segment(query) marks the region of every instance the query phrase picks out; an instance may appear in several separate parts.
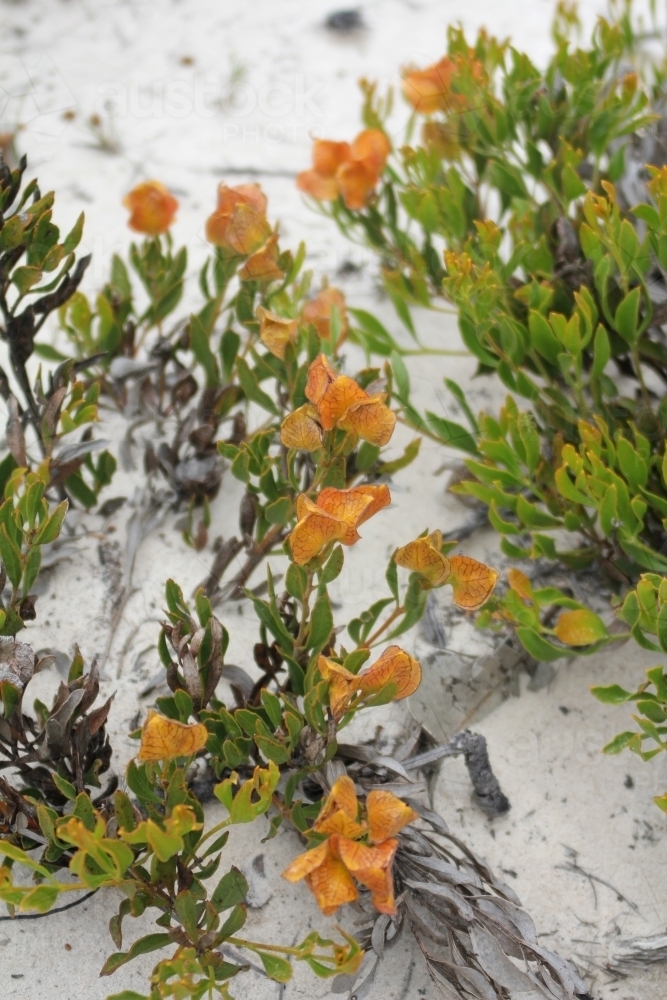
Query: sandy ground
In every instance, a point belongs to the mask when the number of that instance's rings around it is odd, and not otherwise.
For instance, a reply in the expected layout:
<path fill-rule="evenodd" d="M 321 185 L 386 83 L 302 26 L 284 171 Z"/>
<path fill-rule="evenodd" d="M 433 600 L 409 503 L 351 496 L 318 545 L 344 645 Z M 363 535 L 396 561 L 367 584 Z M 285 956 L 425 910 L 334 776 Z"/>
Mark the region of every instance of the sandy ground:
<path fill-rule="evenodd" d="M 374 310 L 398 336 L 397 320 L 376 293 L 373 261 L 363 249 L 345 244 L 329 223 L 306 209 L 294 187 L 294 174 L 308 164 L 311 135 L 350 138 L 359 129 L 357 80 L 361 75 L 396 84 L 398 66 L 431 61 L 441 55 L 446 25 L 460 20 L 470 31 L 483 23 L 542 61 L 550 51 L 551 0 L 472 5 L 456 0 L 366 2 L 360 9 L 367 29 L 345 40 L 322 28 L 335 3 L 283 1 L 84 2 L 80 0 L 1 2 L 0 132 L 21 125 L 17 142 L 43 186 L 58 190 L 57 220 L 65 228 L 84 207 L 87 217 L 83 249 L 94 254 L 85 289 L 92 291 L 105 280 L 112 252 L 125 250 L 129 237 L 120 200 L 130 186 L 152 176 L 166 182 L 182 201 L 174 239 L 189 246 L 193 271 L 204 253 L 203 220 L 212 207 L 217 181 L 259 180 L 269 195 L 271 215 L 279 218 L 285 246 L 308 242 L 309 263 L 319 273 L 333 274 L 348 260 L 361 270 L 339 281 L 352 305 Z M 443 766 L 436 803 L 448 823 L 508 878 L 535 919 L 543 941 L 574 960 L 589 978 L 594 996 L 606 1000 L 662 1000 L 667 992 L 665 965 L 641 976 L 615 981 L 604 969 L 628 937 L 665 933 L 667 924 L 667 825 L 651 799 L 667 787 L 667 763 L 603 757 L 598 749 L 626 723 L 625 712 L 598 705 L 587 692 L 591 683 L 633 682 L 650 662 L 636 647 L 562 664 L 550 685 L 513 697 L 472 721 L 487 736 L 494 765 L 513 806 L 507 818 L 490 822 L 471 805 L 468 777 L 458 761 Z M 15 1000 L 97 1000 L 125 988 L 143 991 L 152 956 L 139 960 L 106 981 L 97 972 L 113 946 L 107 932 L 110 900 L 100 894 L 73 911 L 38 921 L 0 922 L 0 997 Z M 157 669 L 156 642 L 165 576 L 174 576 L 189 594 L 207 573 L 213 554 L 186 548 L 170 514 L 139 548 L 132 593 L 104 666 L 104 692 L 117 691 L 109 726 L 122 763 L 133 751 L 126 733 L 154 698 L 138 694 Z M 69 653 L 76 640 L 88 661 L 105 653 L 123 571 L 129 503 L 106 522 L 96 515 L 83 516 L 80 554 L 44 577 L 38 623 L 29 631 L 34 648 L 53 647 Z M 384 561 L 393 548 L 429 527 L 452 531 L 471 515 L 445 491 L 444 450 L 425 440 L 418 462 L 395 478 L 392 508 L 363 528 L 364 541 L 349 552 L 334 594 L 340 622 L 383 594 Z M 329 929 L 304 888 L 280 882 L 279 873 L 299 848 L 295 836 L 285 831 L 265 846 L 259 829 L 233 831 L 228 860 L 243 867 L 251 886 L 249 926 L 257 939 L 292 941 L 312 928 Z M 503 395 L 492 382 L 472 380 L 474 366 L 468 357 L 411 359 L 411 376 L 421 402 L 438 412 L 456 414 L 442 387 L 443 374 L 460 381 L 478 407 L 496 407 Z M 387 961 L 373 995 L 393 1000 L 433 996 L 433 990 L 407 937 Z M 449 724 L 445 707 L 449 670 L 443 657 L 426 666 L 430 647 L 416 634 L 405 641 L 423 656 L 426 682 L 410 707 L 444 736 Z M 285 990 L 251 973 L 232 990 L 239 1000 L 330 997 L 328 986 L 300 969 Z M 256 626 L 248 607 L 232 605 L 219 611 L 232 636 L 228 659 L 247 667 Z M 213 507 L 212 538 L 234 532 L 241 486 L 229 474 Z M 460 349 L 453 316 L 422 313 L 418 326 L 425 343 Z M 459 618 L 446 635 L 450 654 L 484 655 L 490 642 Z M 406 724 L 405 711 L 390 707 L 378 714 L 379 737 L 389 743 Z M 465 543 L 466 552 L 501 564 L 492 534 L 481 533 Z M 133 497 L 140 477 L 120 471 L 106 495 Z M 37 677 L 32 696 L 47 697 L 58 681 L 55 675 Z M 147 920 L 126 925 L 127 943 L 152 926 Z M 580 5 L 588 25 L 604 5 L 588 0 Z M 393 441 L 397 453 L 411 437 L 403 430 Z M 117 439 L 124 429 L 117 418 L 106 432 Z M 103 142 L 87 123 L 99 114 Z M 398 102 L 396 129 L 405 115 Z"/>

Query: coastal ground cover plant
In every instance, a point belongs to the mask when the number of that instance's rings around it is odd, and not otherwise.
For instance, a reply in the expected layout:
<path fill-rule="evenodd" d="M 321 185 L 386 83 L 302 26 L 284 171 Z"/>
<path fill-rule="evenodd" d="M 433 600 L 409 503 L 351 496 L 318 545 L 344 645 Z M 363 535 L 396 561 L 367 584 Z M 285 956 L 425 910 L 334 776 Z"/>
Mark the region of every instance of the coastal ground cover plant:
<path fill-rule="evenodd" d="M 662 467 L 665 440 L 663 299 L 666 196 L 661 102 L 663 66 L 646 48 L 630 5 L 597 23 L 590 45 L 580 49 L 572 39 L 572 13 L 561 7 L 555 28 L 556 52 L 543 72 L 524 54 L 482 32 L 471 45 L 459 29 L 449 29 L 446 55 L 433 66 L 404 68 L 401 90 L 413 112 L 403 142 L 396 142 L 383 172 L 367 188 L 362 208 L 351 207 L 340 192 L 300 184 L 351 238 L 363 240 L 378 253 L 383 282 L 407 328 L 416 335 L 410 307 L 448 300 L 456 306 L 462 339 L 484 374 L 495 373 L 511 393 L 500 415 L 474 414 L 456 384 L 446 381 L 469 426 L 414 408 L 405 373 L 395 380 L 396 399 L 404 405 L 403 415 L 424 433 L 463 451 L 470 476 L 455 487 L 484 503 L 510 557 L 556 559 L 575 569 L 595 564 L 617 582 L 634 582 L 642 570 L 667 570 L 663 553 L 667 492 Z M 392 103 L 365 83 L 364 121 L 369 128 L 383 132 Z M 316 142 L 314 160 L 329 147 Z M 393 350 L 389 334 L 383 340 L 386 355 Z"/>
<path fill-rule="evenodd" d="M 253 604 L 259 624 L 254 657 L 262 672 L 257 680 L 238 667 L 229 668 L 234 704 L 224 704 L 217 695 L 229 636 L 202 588 L 190 607 L 176 583 L 168 580 L 158 650 L 171 694 L 158 699 L 136 736 L 139 742 L 122 784 L 114 772 L 106 724 L 113 698 L 96 708 L 99 680 L 95 664 L 87 672 L 78 652 L 50 707 L 36 701 L 31 715 L 23 700 L 34 673 L 50 666 L 10 633 L 3 640 L 1 671 L 0 783 L 0 896 L 12 911 L 49 911 L 72 892 L 120 889 L 124 897 L 109 926 L 116 950 L 101 970 L 107 976 L 137 956 L 169 947 L 171 956 L 159 959 L 151 976 L 148 998 L 230 996 L 229 981 L 247 968 L 238 954 L 250 955 L 278 983 L 290 979 L 293 962 L 305 961 L 317 975 L 356 977 L 366 947 L 396 940 L 403 925 L 409 925 L 423 942 L 454 933 L 463 915 L 470 941 L 427 961 L 434 980 L 460 986 L 473 981 L 500 997 L 509 974 L 522 985 L 538 983 L 553 997 L 550 982 L 573 997 L 585 989 L 571 967 L 536 944 L 534 929 L 510 890 L 455 840 L 418 797 L 425 787 L 422 770 L 449 752 L 469 753 L 462 742 L 437 748 L 413 739 L 394 770 L 412 801 L 407 804 L 388 781 L 386 762 L 338 736 L 356 714 L 413 694 L 422 678 L 419 663 L 394 642 L 421 617 L 431 585 L 452 584 L 455 603 L 465 610 L 480 608 L 492 593 L 498 574 L 467 556 L 453 555 L 437 532 L 428 535 L 429 555 L 439 563 L 437 578 L 421 574 L 423 538 L 407 542 L 389 561 L 386 596 L 343 625 L 336 625 L 328 588 L 343 569 L 345 547 L 357 544 L 391 500 L 388 478 L 415 457 L 415 445 L 390 462 L 381 457 L 394 432 L 390 365 L 349 376 L 341 372 L 336 352 L 345 332 L 344 302 L 327 289 L 310 304 L 312 323 L 299 322 L 289 297 L 257 307 L 243 350 L 237 337 L 230 365 L 245 400 L 264 413 L 254 429 L 217 444 L 217 451 L 247 488 L 240 523 L 248 562 L 233 583 Z M 343 930 L 326 937 L 315 931 L 296 944 L 260 942 L 244 936 L 246 881 L 234 867 L 219 877 L 229 827 L 268 816 L 268 838 L 288 822 L 314 847 L 287 869 L 286 878 L 306 878 L 325 914 L 354 899 L 368 914 L 358 942 Z M 67 508 L 65 499 L 52 513 L 44 499 L 48 461 L 33 472 L 19 467 L 7 481 L 0 538 L 0 553 L 13 589 L 6 620 L 18 614 L 39 560 L 32 553 L 56 538 Z M 207 830 L 197 777 L 202 767 L 228 818 Z M 123 948 L 124 919 L 155 909 L 158 929 Z M 133 217 L 133 224 L 161 228 L 174 207 L 160 188 L 151 189 L 149 220 Z M 264 592 L 245 588 L 259 559 L 281 553 L 284 588 L 269 564 Z M 223 210 L 208 226 L 229 239 L 230 213 Z M 220 375 L 222 366 L 207 340 L 200 356 Z M 252 205 L 241 211 L 245 228 L 261 214 Z M 147 995 L 125 990 L 115 1000 L 139 1000 Z M 527 971 L 516 970 L 509 955 L 521 954 Z M 32 881 L 13 878 L 21 865 L 32 873 Z M 489 941 L 495 941 L 501 953 L 489 958 Z M 317 894 L 323 878 L 331 894 Z M 426 832 L 406 833 L 419 822 Z"/>

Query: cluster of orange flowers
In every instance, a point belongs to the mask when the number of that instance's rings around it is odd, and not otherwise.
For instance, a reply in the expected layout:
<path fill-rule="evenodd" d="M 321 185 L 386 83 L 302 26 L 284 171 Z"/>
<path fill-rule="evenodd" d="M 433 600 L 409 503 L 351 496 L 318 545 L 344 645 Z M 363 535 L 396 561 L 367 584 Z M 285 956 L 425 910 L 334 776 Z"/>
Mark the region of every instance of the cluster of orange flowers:
<path fill-rule="evenodd" d="M 467 98 L 462 94 L 456 92 L 455 85 L 456 78 L 466 71 L 478 82 L 485 82 L 486 72 L 481 62 L 471 53 L 467 59 L 459 55 L 451 57 L 446 55 L 438 62 L 423 69 L 410 69 L 403 74 L 403 94 L 418 113 L 424 115 L 431 115 L 438 111 L 449 112 L 463 110 L 467 104 Z"/>
<path fill-rule="evenodd" d="M 438 587 L 448 583 L 452 586 L 454 603 L 466 610 L 477 610 L 489 599 L 499 576 L 496 570 L 468 556 L 461 555 L 445 556 L 442 552 L 442 535 L 440 531 L 436 531 L 426 536 L 422 536 L 396 551 L 394 558 L 398 565 L 420 574 L 429 587 Z"/>
<path fill-rule="evenodd" d="M 419 662 L 397 646 L 393 645 L 386 649 L 374 664 L 358 674 L 352 673 L 341 664 L 332 659 L 321 655 L 318 661 L 318 670 L 323 679 L 329 681 L 328 695 L 330 708 L 336 722 L 342 718 L 357 698 L 377 695 L 391 687 L 393 691 L 393 700 L 402 700 L 415 692 L 421 683 L 422 672 Z"/>
<path fill-rule="evenodd" d="M 361 132 L 352 143 L 323 140 L 316 140 L 313 145 L 313 168 L 298 174 L 297 185 L 300 190 L 320 201 L 334 201 L 340 196 L 347 207 L 352 210 L 362 209 L 375 189 L 392 148 L 386 134 L 378 129 L 368 129 Z"/>
<path fill-rule="evenodd" d="M 323 432 L 338 428 L 352 433 L 376 446 L 383 446 L 391 439 L 397 418 L 385 403 L 386 395 L 382 393 L 370 395 L 352 378 L 337 373 L 323 354 L 310 365 L 305 393 L 310 402 L 294 410 L 284 421 L 281 428 L 281 441 L 286 447 L 309 451 L 314 451 L 322 445 Z"/>
<path fill-rule="evenodd" d="M 326 840 L 295 859 L 282 874 L 291 883 L 305 879 L 323 913 L 330 916 L 343 904 L 355 901 L 359 897 L 355 881 L 370 889 L 373 905 L 382 913 L 393 915 L 396 911 L 392 873 L 392 863 L 398 847 L 396 836 L 404 827 L 419 818 L 417 813 L 390 792 L 380 790 L 369 792 L 366 801 L 365 817 L 357 799 L 354 783 L 350 777 L 344 776 L 336 781 L 312 829 L 312 833 L 326 836 Z"/>

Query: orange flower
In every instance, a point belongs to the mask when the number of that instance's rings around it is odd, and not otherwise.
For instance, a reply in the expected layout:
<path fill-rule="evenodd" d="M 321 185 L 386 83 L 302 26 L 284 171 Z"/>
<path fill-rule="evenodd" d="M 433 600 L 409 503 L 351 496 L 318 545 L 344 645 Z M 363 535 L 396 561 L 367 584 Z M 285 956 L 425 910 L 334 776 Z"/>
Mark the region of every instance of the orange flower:
<path fill-rule="evenodd" d="M 298 325 L 296 320 L 284 318 L 260 306 L 256 309 L 256 315 L 260 322 L 260 338 L 271 354 L 280 359 L 284 360 L 287 343 L 295 344 L 298 336 Z"/>
<path fill-rule="evenodd" d="M 450 561 L 440 551 L 442 544 L 442 534 L 439 530 L 431 534 L 417 539 L 398 549 L 394 557 L 396 564 L 418 573 L 428 581 L 431 585 L 436 587 L 444 584 L 450 576 Z"/>
<path fill-rule="evenodd" d="M 131 213 L 128 224 L 133 230 L 150 236 L 154 236 L 166 233 L 171 225 L 178 207 L 178 201 L 173 197 L 165 186 L 157 181 L 152 180 L 140 184 L 133 188 L 123 200 L 124 206 L 129 209 Z"/>
<path fill-rule="evenodd" d="M 344 716 L 353 700 L 358 696 L 374 696 L 385 690 L 391 685 L 395 687 L 394 700 L 402 700 L 415 692 L 421 681 L 421 668 L 420 663 L 396 645 L 387 648 L 375 663 L 370 667 L 358 674 L 354 674 L 332 659 L 320 655 L 318 662 L 318 669 L 323 679 L 329 681 L 329 704 L 334 718 L 338 721 Z"/>
<path fill-rule="evenodd" d="M 361 817 L 353 781 L 345 775 L 335 782 L 312 830 L 317 834 L 329 833 L 325 842 L 295 859 L 283 873 L 283 877 L 293 883 L 305 878 L 323 913 L 330 916 L 341 904 L 357 900 L 358 893 L 352 877 L 371 890 L 371 901 L 380 912 L 393 915 L 396 911 L 391 868 L 398 845 L 395 835 L 405 826 L 418 818 L 418 814 L 390 792 L 370 792 L 366 804 L 367 820 Z M 370 845 L 359 841 L 369 835 Z"/>
<path fill-rule="evenodd" d="M 331 365 L 325 355 L 321 354 L 309 365 L 305 394 L 311 403 L 318 404 L 323 397 L 327 389 L 335 380 L 338 377 L 336 372 Z"/>
<path fill-rule="evenodd" d="M 230 256 L 238 255 L 247 256 L 254 254 L 266 243 L 272 233 L 265 215 L 267 202 L 265 196 L 258 185 L 253 184 L 241 185 L 231 188 L 221 184 L 218 189 L 218 202 L 216 210 L 206 221 L 206 239 L 212 244 L 221 248 Z"/>
<path fill-rule="evenodd" d="M 350 405 L 338 421 L 338 425 L 341 429 L 351 431 L 361 438 L 376 446 L 382 446 L 388 443 L 392 436 L 397 419 L 395 413 L 385 405 L 386 394 L 376 394 L 354 402 Z"/>
<path fill-rule="evenodd" d="M 359 538 L 357 527 L 378 511 L 390 503 L 390 492 L 385 484 L 379 486 L 367 485 L 341 491 L 331 487 L 322 490 L 315 503 L 302 493 L 297 500 L 297 523 L 289 537 L 292 555 L 296 564 L 303 565 L 319 553 L 332 541 L 339 541 L 347 545 L 353 545 Z"/>
<path fill-rule="evenodd" d="M 312 452 L 321 447 L 322 443 L 322 429 L 319 421 L 316 407 L 311 404 L 305 404 L 288 415 L 282 423 L 280 439 L 282 444 L 286 447 Z"/>
<path fill-rule="evenodd" d="M 340 322 L 340 331 L 338 344 L 342 343 L 348 335 L 348 322 L 345 298 L 343 294 L 338 288 L 328 287 L 321 290 L 316 297 L 306 302 L 303 307 L 301 314 L 303 324 L 312 323 L 315 327 L 319 337 L 324 340 L 331 340 L 331 322 L 334 306 L 337 310 Z"/>
<path fill-rule="evenodd" d="M 351 144 L 322 140 L 315 141 L 313 148 L 313 169 L 298 174 L 296 187 L 318 200 L 333 201 L 340 195 L 347 207 L 354 210 L 363 208 L 377 185 L 391 148 L 388 138 L 377 128 L 362 131 Z"/>
<path fill-rule="evenodd" d="M 341 834 L 346 837 L 354 839 L 363 835 L 367 832 L 367 824 L 359 822 L 359 813 L 360 809 L 356 794 L 353 780 L 349 776 L 345 775 L 336 780 L 326 801 L 312 829 L 317 833 L 326 834 Z"/>
<path fill-rule="evenodd" d="M 316 405 L 321 425 L 326 432 L 336 426 L 351 432 L 375 445 L 380 446 L 387 444 L 393 433 L 397 417 L 385 404 L 386 395 L 382 394 L 369 396 L 354 379 L 344 375 L 337 375 L 324 355 L 320 355 L 310 366 L 305 393 L 308 399 Z"/>
<path fill-rule="evenodd" d="M 421 575 L 431 587 L 437 587 L 449 583 L 453 589 L 453 602 L 464 610 L 477 610 L 488 600 L 492 593 L 499 575 L 497 571 L 470 557 L 462 555 L 446 556 L 441 552 L 442 536 L 439 530 L 417 539 L 396 551 L 394 558 L 397 564 Z"/>
<path fill-rule="evenodd" d="M 282 279 L 285 275 L 278 262 L 278 235 L 273 233 L 262 247 L 248 258 L 239 272 L 239 278 L 243 281 L 255 280 L 261 282 L 269 282 Z"/>
<path fill-rule="evenodd" d="M 484 82 L 486 75 L 485 69 L 480 61 L 474 58 L 474 54 L 471 49 L 468 58 L 458 55 L 454 57 L 445 56 L 437 63 L 431 65 L 422 70 L 414 69 L 405 72 L 403 78 L 403 94 L 419 114 L 430 115 L 438 111 L 447 111 L 462 110 L 467 104 L 466 96 L 455 91 L 456 78 L 466 73 L 477 82 Z"/>

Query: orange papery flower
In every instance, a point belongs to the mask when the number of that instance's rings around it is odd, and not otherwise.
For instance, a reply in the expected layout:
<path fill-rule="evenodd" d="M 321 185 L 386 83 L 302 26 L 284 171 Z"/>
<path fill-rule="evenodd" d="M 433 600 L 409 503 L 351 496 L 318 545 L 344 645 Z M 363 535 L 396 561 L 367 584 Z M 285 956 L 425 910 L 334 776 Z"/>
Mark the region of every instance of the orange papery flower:
<path fill-rule="evenodd" d="M 397 646 L 393 645 L 385 650 L 375 663 L 357 676 L 362 693 L 374 694 L 379 692 L 390 684 L 396 685 L 394 700 L 402 700 L 415 692 L 421 683 L 421 667 L 418 661 Z"/>
<path fill-rule="evenodd" d="M 387 486 L 368 486 L 340 490 L 330 487 L 322 490 L 315 503 L 302 493 L 297 499 L 297 523 L 290 536 L 290 544 L 294 561 L 302 566 L 333 541 L 339 541 L 350 546 L 359 539 L 358 526 L 391 501 Z"/>
<path fill-rule="evenodd" d="M 320 201 L 334 201 L 340 195 L 349 209 L 360 209 L 364 207 L 377 184 L 384 167 L 391 148 L 388 138 L 382 131 L 375 129 L 362 131 L 351 144 L 318 139 L 313 145 L 313 168 L 298 174 L 296 187 Z"/>
<path fill-rule="evenodd" d="M 340 328 L 339 345 L 346 338 L 348 331 L 348 322 L 345 297 L 339 289 L 334 287 L 328 287 L 321 290 L 315 297 L 304 304 L 301 313 L 302 323 L 312 323 L 315 327 L 319 337 L 323 340 L 331 340 L 331 323 L 333 308 L 337 309 L 340 321 Z"/>
<path fill-rule="evenodd" d="M 218 204 L 215 212 L 206 221 L 206 239 L 212 244 L 221 248 L 229 255 L 249 256 L 257 252 L 267 241 L 271 234 L 271 229 L 265 215 L 267 202 L 261 188 L 256 184 L 241 185 L 231 188 L 221 184 L 218 189 Z"/>
<path fill-rule="evenodd" d="M 368 833 L 370 842 L 376 844 L 395 836 L 405 827 L 419 818 L 418 813 L 391 792 L 380 790 L 372 790 L 367 797 Z"/>
<path fill-rule="evenodd" d="M 358 539 L 357 528 L 375 514 L 391 503 L 391 496 L 387 484 L 373 485 L 359 485 L 346 490 L 340 490 L 333 487 L 326 487 L 319 493 L 316 506 L 345 521 L 350 526 L 349 541 L 344 540 L 344 544 L 351 544 Z"/>
<path fill-rule="evenodd" d="M 317 405 L 321 400 L 328 387 L 333 383 L 338 376 L 337 373 L 324 354 L 320 354 L 309 366 L 305 393 L 310 402 Z"/>
<path fill-rule="evenodd" d="M 128 223 L 131 229 L 150 236 L 154 236 L 166 233 L 171 225 L 178 207 L 178 202 L 163 184 L 155 180 L 151 180 L 140 184 L 131 190 L 123 200 L 124 206 L 129 209 L 131 214 Z"/>
<path fill-rule="evenodd" d="M 455 68 L 453 60 L 446 56 L 437 63 L 431 65 L 422 70 L 415 69 L 407 71 L 403 77 L 403 92 L 406 98 L 419 114 L 430 115 L 439 110 L 446 110 Z"/>
<path fill-rule="evenodd" d="M 418 818 L 418 814 L 390 792 L 380 791 L 369 793 L 366 804 L 367 821 L 360 809 L 352 779 L 345 775 L 335 782 L 312 829 L 312 833 L 329 835 L 327 840 L 294 860 L 282 875 L 292 883 L 305 878 L 321 909 L 327 915 L 332 914 L 342 903 L 354 901 L 358 896 L 352 876 L 371 891 L 372 902 L 380 912 L 391 915 L 396 912 L 392 872 L 392 865 L 398 846 L 395 834 Z M 368 837 L 370 844 L 363 842 Z"/>
<path fill-rule="evenodd" d="M 217 209 L 230 215 L 237 204 L 244 203 L 249 205 L 262 215 L 266 215 L 268 201 L 260 185 L 254 183 L 237 185 L 232 188 L 220 182 L 217 191 Z"/>
<path fill-rule="evenodd" d="M 496 570 L 470 557 L 463 555 L 454 555 L 449 558 L 451 573 L 448 583 L 453 586 L 453 602 L 463 609 L 472 611 L 479 609 L 490 598 L 500 574 Z"/>
<path fill-rule="evenodd" d="M 385 394 L 369 396 L 356 380 L 344 375 L 338 375 L 324 355 L 319 355 L 310 366 L 305 392 L 307 398 L 316 405 L 321 425 L 325 431 L 338 427 L 356 434 L 363 439 L 379 446 L 386 444 L 392 436 L 397 417 L 385 404 Z"/>
<path fill-rule="evenodd" d="M 488 600 L 494 589 L 499 575 L 496 570 L 470 557 L 462 555 L 444 556 L 440 550 L 442 545 L 442 536 L 440 531 L 436 531 L 427 536 L 419 538 L 398 549 L 394 557 L 397 564 L 421 575 L 433 588 L 449 583 L 453 589 L 453 602 L 464 610 L 477 610 Z"/>
<path fill-rule="evenodd" d="M 278 234 L 272 234 L 263 246 L 246 260 L 245 264 L 238 273 L 240 280 L 245 281 L 255 280 L 261 282 L 268 282 L 282 279 L 285 273 L 278 264 Z"/>
<path fill-rule="evenodd" d="M 293 883 L 305 878 L 307 884 L 313 893 L 322 913 L 327 916 L 331 915 L 343 904 L 355 901 L 359 896 L 351 875 L 343 862 L 331 848 L 337 846 L 337 835 L 333 835 L 323 843 L 298 857 L 282 873 L 284 878 Z"/>
<path fill-rule="evenodd" d="M 396 414 L 385 404 L 386 394 L 378 394 L 354 401 L 338 420 L 338 425 L 341 429 L 353 432 L 359 437 L 376 446 L 386 445 L 392 437 L 396 422 Z"/>
<path fill-rule="evenodd" d="M 297 522 L 289 537 L 290 547 L 294 561 L 299 565 L 304 565 L 321 552 L 329 543 L 341 540 L 349 532 L 349 526 L 346 522 L 325 512 L 312 501 L 304 495 L 300 495 L 297 500 Z"/>
<path fill-rule="evenodd" d="M 327 386 L 321 398 L 316 404 L 322 425 L 325 430 L 331 430 L 352 404 L 368 398 L 367 394 L 354 378 L 339 374 L 332 383 Z"/>
<path fill-rule="evenodd" d="M 441 531 L 435 531 L 427 536 L 418 538 L 397 550 L 394 557 L 396 564 L 419 574 L 434 586 L 439 586 L 445 583 L 450 574 L 450 561 L 440 551 L 442 544 L 442 535 Z"/>
<path fill-rule="evenodd" d="M 391 145 L 385 133 L 378 129 L 368 129 L 361 132 L 353 142 L 351 150 L 353 160 L 361 162 L 372 176 L 377 180 L 384 169 L 388 157 L 391 151 Z"/>
<path fill-rule="evenodd" d="M 485 83 L 487 75 L 485 68 L 479 60 L 475 59 L 473 50 L 469 50 L 468 57 L 458 55 L 453 57 L 445 56 L 440 61 L 421 70 L 417 69 L 408 70 L 403 76 L 403 91 L 404 95 L 417 112 L 424 115 L 430 115 L 438 111 L 462 111 L 469 104 L 465 94 L 456 92 L 455 86 L 456 77 L 464 74 L 471 77 L 478 83 Z"/>
<path fill-rule="evenodd" d="M 339 142 L 328 140 L 316 140 L 313 144 L 312 154 L 313 168 L 316 173 L 326 177 L 334 177 L 340 166 L 349 160 L 352 154 L 351 146 L 346 142 Z"/>
<path fill-rule="evenodd" d="M 346 869 L 360 882 L 371 891 L 371 902 L 379 912 L 391 915 L 396 914 L 396 908 L 391 867 L 398 847 L 398 841 L 392 838 L 372 847 L 338 836 L 331 850 L 337 852 Z"/>
<path fill-rule="evenodd" d="M 349 776 L 344 775 L 335 782 L 319 815 L 313 827 L 313 831 L 322 834 L 340 834 L 346 837 L 354 839 L 365 834 L 367 830 L 367 824 L 358 821 L 360 809 L 353 781 Z"/>
<path fill-rule="evenodd" d="M 354 674 L 336 661 L 321 655 L 318 660 L 318 669 L 323 679 L 329 681 L 329 705 L 336 721 L 340 720 L 347 711 L 352 701 L 359 695 L 377 695 L 391 684 L 395 687 L 394 700 L 401 700 L 413 694 L 419 686 L 422 674 L 420 663 L 396 645 L 387 648 L 375 663 L 370 667 L 358 674 Z"/>
<path fill-rule="evenodd" d="M 351 160 L 340 167 L 337 173 L 336 178 L 340 194 L 347 208 L 353 211 L 362 209 L 366 204 L 377 183 L 377 176 L 371 172 L 363 162 Z"/>
<path fill-rule="evenodd" d="M 318 416 L 317 408 L 311 404 L 305 404 L 292 412 L 286 417 L 281 426 L 280 441 L 286 447 L 312 452 L 321 447 L 322 443 L 322 430 Z"/>
<path fill-rule="evenodd" d="M 286 319 L 260 306 L 256 309 L 256 315 L 260 323 L 260 338 L 271 354 L 280 359 L 284 360 L 287 343 L 295 344 L 298 336 L 298 322 L 293 319 Z"/>

